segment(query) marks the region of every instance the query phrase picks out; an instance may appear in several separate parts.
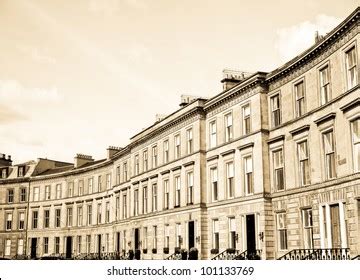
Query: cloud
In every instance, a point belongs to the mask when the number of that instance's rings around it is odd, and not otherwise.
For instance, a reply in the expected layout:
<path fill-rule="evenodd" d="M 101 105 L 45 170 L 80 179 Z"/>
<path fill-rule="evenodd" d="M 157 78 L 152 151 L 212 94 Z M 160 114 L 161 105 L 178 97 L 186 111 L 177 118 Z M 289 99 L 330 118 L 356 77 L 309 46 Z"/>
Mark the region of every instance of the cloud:
<path fill-rule="evenodd" d="M 315 32 L 318 31 L 320 35 L 324 35 L 335 27 L 341 22 L 340 18 L 320 14 L 312 21 L 305 21 L 295 25 L 288 27 L 282 28 L 277 30 L 277 36 L 275 46 L 279 54 L 281 60 L 285 62 L 291 59 L 314 44 L 314 40 Z"/>
<path fill-rule="evenodd" d="M 144 1 L 142 0 L 90 0 L 88 4 L 89 5 L 88 7 L 91 12 L 104 14 L 107 15 L 111 15 L 117 13 L 124 5 L 134 9 L 141 10 L 145 10 L 147 7 Z"/>
<path fill-rule="evenodd" d="M 11 123 L 19 121 L 27 120 L 28 118 L 21 113 L 7 106 L 1 105 L 0 106 L 0 124 Z"/>
<path fill-rule="evenodd" d="M 16 48 L 20 51 L 26 55 L 27 55 L 33 59 L 34 61 L 47 64 L 54 64 L 56 63 L 56 59 L 53 57 L 47 54 L 47 52 L 45 49 L 33 46 L 27 45 L 23 46 L 17 45 Z"/>
<path fill-rule="evenodd" d="M 31 88 L 23 86 L 19 81 L 13 80 L 0 80 L 0 103 L 19 102 L 26 102 L 30 101 L 37 102 L 56 102 L 61 101 L 63 97 L 58 93 L 58 89 L 56 87 L 46 88 Z"/>

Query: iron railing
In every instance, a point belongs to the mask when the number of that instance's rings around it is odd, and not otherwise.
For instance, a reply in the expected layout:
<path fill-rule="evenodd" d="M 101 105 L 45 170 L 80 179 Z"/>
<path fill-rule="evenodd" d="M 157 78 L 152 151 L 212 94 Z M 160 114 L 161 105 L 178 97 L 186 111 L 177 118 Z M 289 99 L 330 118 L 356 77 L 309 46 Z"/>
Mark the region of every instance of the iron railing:
<path fill-rule="evenodd" d="M 349 260 L 350 258 L 350 252 L 349 248 L 328 248 L 324 249 L 296 249 L 292 250 L 279 258 L 277 259 L 280 260 Z"/>
<path fill-rule="evenodd" d="M 261 252 L 263 252 L 259 249 L 258 249 L 254 251 L 250 251 L 246 250 L 242 252 L 236 256 L 235 256 L 234 260 L 260 260 L 261 258 Z"/>
<path fill-rule="evenodd" d="M 360 255 L 358 255 L 354 257 L 353 256 L 352 260 L 360 260 Z"/>
<path fill-rule="evenodd" d="M 167 260 L 182 260 L 182 254 L 179 252 L 174 252 L 174 253 L 170 255 L 166 258 L 164 259 Z"/>
<path fill-rule="evenodd" d="M 212 258 L 212 260 L 234 260 L 236 256 L 240 255 L 243 252 L 239 251 L 241 250 L 233 249 L 230 248 L 223 251 Z"/>

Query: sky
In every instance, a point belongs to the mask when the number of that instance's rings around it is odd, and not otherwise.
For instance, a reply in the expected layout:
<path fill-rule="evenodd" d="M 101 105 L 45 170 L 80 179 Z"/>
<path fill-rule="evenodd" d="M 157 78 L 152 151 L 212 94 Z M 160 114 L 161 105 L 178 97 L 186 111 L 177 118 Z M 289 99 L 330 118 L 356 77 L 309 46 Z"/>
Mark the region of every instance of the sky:
<path fill-rule="evenodd" d="M 327 0 L 306 0 L 300 1 L 278 0 L 271 1 L 201 0 L 50 0 L 0 0 L 0 153 L 11 154 L 14 164 L 42 157 L 72 162 L 76 153 L 90 154 L 96 159 L 105 158 L 107 146 L 126 146 L 132 136 L 154 123 L 156 114 L 169 114 L 179 108 L 181 94 L 211 97 L 221 92 L 222 69 L 227 68 L 251 72 L 274 70 L 313 44 L 315 31 L 326 34 L 350 14 L 359 5 L 356 0 L 331 1 Z"/>

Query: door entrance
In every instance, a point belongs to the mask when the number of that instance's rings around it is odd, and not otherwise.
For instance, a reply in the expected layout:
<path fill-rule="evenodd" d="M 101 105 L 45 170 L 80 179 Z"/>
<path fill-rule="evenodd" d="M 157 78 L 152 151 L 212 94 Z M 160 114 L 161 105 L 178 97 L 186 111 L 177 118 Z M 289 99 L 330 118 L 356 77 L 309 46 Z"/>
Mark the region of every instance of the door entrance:
<path fill-rule="evenodd" d="M 140 238 L 139 229 L 137 228 L 135 228 L 134 233 L 135 251 L 136 250 L 140 249 Z"/>
<path fill-rule="evenodd" d="M 255 222 L 255 215 L 251 214 L 253 215 L 247 215 L 246 218 L 246 235 L 247 239 L 246 243 L 247 247 L 247 252 L 248 254 L 257 252 L 256 251 L 256 247 Z"/>
<path fill-rule="evenodd" d="M 101 256 L 101 251 L 102 253 L 101 247 L 102 243 L 101 245 L 101 234 L 98 234 L 97 239 L 97 246 L 98 244 L 97 249 L 97 251 L 99 255 L 99 259 Z"/>
<path fill-rule="evenodd" d="M 31 238 L 31 259 L 35 259 L 37 254 L 37 238 Z"/>
<path fill-rule="evenodd" d="M 117 232 L 116 235 L 116 251 L 119 252 L 120 252 L 120 232 Z"/>
<path fill-rule="evenodd" d="M 72 256 L 72 238 L 71 236 L 67 236 L 66 239 L 66 259 L 70 259 Z"/>
<path fill-rule="evenodd" d="M 195 236 L 194 229 L 195 231 L 194 225 L 194 221 L 189 221 L 188 224 L 188 248 L 189 250 L 194 247 L 195 247 Z"/>
<path fill-rule="evenodd" d="M 339 209 L 339 205 L 331 205 L 330 207 L 331 225 L 332 248 L 341 248 L 341 241 L 340 224 Z"/>

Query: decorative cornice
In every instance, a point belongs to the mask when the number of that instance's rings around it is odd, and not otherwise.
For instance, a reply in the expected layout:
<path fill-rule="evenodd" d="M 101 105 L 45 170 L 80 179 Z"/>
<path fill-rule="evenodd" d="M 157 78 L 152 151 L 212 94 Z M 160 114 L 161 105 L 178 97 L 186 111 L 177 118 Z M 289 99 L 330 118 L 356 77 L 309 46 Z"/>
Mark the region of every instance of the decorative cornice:
<path fill-rule="evenodd" d="M 267 144 L 269 144 L 279 141 L 283 141 L 285 139 L 285 135 L 281 135 L 277 136 L 268 140 L 267 139 Z"/>
<path fill-rule="evenodd" d="M 191 161 L 182 165 L 184 166 L 182 167 L 187 167 L 195 164 L 195 161 Z"/>
<path fill-rule="evenodd" d="M 304 131 L 308 131 L 310 129 L 310 125 L 304 125 L 302 126 L 297 128 L 290 131 L 289 131 L 292 136 L 293 136 L 300 133 Z"/>
<path fill-rule="evenodd" d="M 333 112 L 328 114 L 324 116 L 323 116 L 318 119 L 314 121 L 315 124 L 320 125 L 320 124 L 330 120 L 335 119 L 336 115 L 337 114 Z"/>
<path fill-rule="evenodd" d="M 238 148 L 240 151 L 254 146 L 254 142 L 250 142 L 250 143 L 245 144 L 238 147 Z"/>
<path fill-rule="evenodd" d="M 231 149 L 229 150 L 224 152 L 220 154 L 222 157 L 227 156 L 227 155 L 235 153 L 235 149 Z"/>
<path fill-rule="evenodd" d="M 360 106 L 360 98 L 357 98 L 348 103 L 340 107 L 340 110 L 344 112 L 346 112 L 356 107 Z"/>
<path fill-rule="evenodd" d="M 212 156 L 206 159 L 207 161 L 211 161 L 219 158 L 219 155 L 215 155 L 213 156 Z"/>
<path fill-rule="evenodd" d="M 159 173 L 162 175 L 164 175 L 170 173 L 170 170 L 165 170 Z"/>
<path fill-rule="evenodd" d="M 170 170 L 173 172 L 182 168 L 181 166 L 177 166 L 173 168 Z"/>
<path fill-rule="evenodd" d="M 149 177 L 150 180 L 154 179 L 158 177 L 158 174 L 156 174 Z"/>

